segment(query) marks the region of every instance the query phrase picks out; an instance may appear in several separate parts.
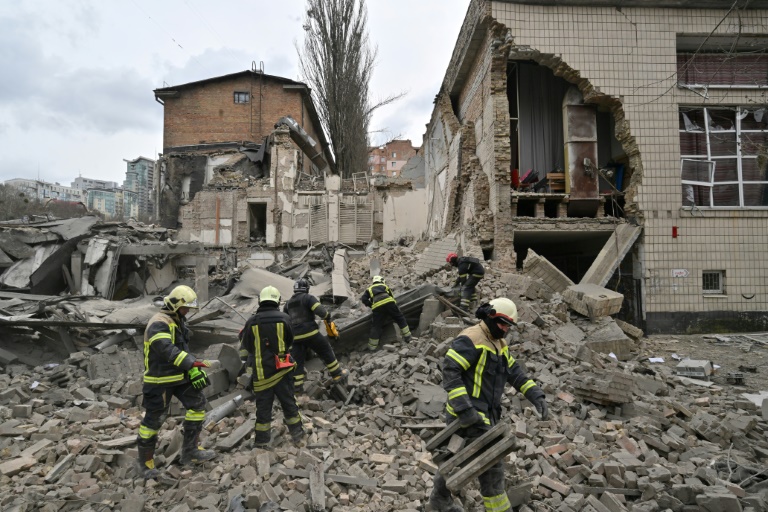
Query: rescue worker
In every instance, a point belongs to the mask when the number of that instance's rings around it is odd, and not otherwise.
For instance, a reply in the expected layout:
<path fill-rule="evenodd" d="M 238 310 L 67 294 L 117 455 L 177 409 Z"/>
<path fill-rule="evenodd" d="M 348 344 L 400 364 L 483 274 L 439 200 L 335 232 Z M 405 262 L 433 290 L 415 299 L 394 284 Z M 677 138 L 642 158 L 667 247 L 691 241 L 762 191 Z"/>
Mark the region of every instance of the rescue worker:
<path fill-rule="evenodd" d="M 507 382 L 525 396 L 535 407 L 545 421 L 548 417 L 548 409 L 543 390 L 531 380 L 509 352 L 504 337 L 508 331 L 518 320 L 517 308 L 513 301 L 507 298 L 497 298 L 478 307 L 476 315 L 482 322 L 462 331 L 453 341 L 443 361 L 443 386 L 449 395 L 446 405 L 446 422 L 451 423 L 458 417 L 461 427 L 459 434 L 469 442 L 491 428 L 501 420 L 501 402 Z M 480 489 L 486 511 L 500 512 L 512 509 L 505 490 L 503 464 L 500 460 L 479 477 Z M 443 476 L 437 473 L 434 479 L 434 487 L 429 500 L 432 510 L 440 512 L 462 512 L 462 508 L 454 503 Z"/>
<path fill-rule="evenodd" d="M 189 286 L 181 285 L 174 288 L 163 300 L 164 306 L 148 322 L 144 336 L 143 406 L 146 411 L 140 426 L 137 440 L 140 475 L 146 479 L 153 479 L 159 477 L 159 471 L 155 468 L 154 455 L 158 434 L 173 395 L 177 398 L 186 410 L 183 426 L 183 442 L 180 463 L 185 465 L 209 460 L 215 458 L 215 452 L 199 447 L 199 437 L 205 416 L 206 399 L 202 391 L 210 382 L 204 369 L 210 365 L 205 361 L 198 361 L 189 351 L 190 334 L 185 318 L 190 309 L 198 307 L 196 294 Z"/>
<path fill-rule="evenodd" d="M 304 368 L 307 348 L 311 349 L 322 359 L 334 381 L 341 381 L 347 374 L 347 370 L 342 370 L 328 339 L 320 333 L 314 316 L 316 316 L 325 321 L 329 326 L 331 322 L 330 313 L 323 307 L 318 299 L 309 293 L 310 284 L 306 278 L 300 278 L 294 282 L 294 294 L 286 303 L 283 311 L 289 315 L 294 336 L 294 342 L 291 348 L 291 354 L 296 364 L 294 375 L 295 391 L 297 395 L 303 391 L 306 373 Z"/>
<path fill-rule="evenodd" d="M 364 293 L 361 297 L 361 301 L 372 310 L 371 326 L 368 345 L 369 350 L 375 350 L 378 346 L 381 335 L 385 326 L 392 321 L 396 322 L 399 327 L 404 340 L 407 343 L 412 340 L 410 329 L 404 316 L 397 305 L 392 292 L 385 282 L 384 277 L 377 275 L 372 278 L 372 284 Z"/>
<path fill-rule="evenodd" d="M 460 296 L 461 296 L 460 307 L 465 310 L 469 310 L 472 303 L 477 301 L 476 287 L 479 282 L 484 276 L 485 272 L 484 268 L 479 259 L 467 256 L 459 257 L 458 254 L 451 252 L 446 256 L 446 262 L 458 269 L 458 277 L 453 287 L 461 287 Z"/>
<path fill-rule="evenodd" d="M 247 354 L 247 362 L 252 374 L 252 386 L 256 408 L 254 448 L 268 448 L 271 440 L 272 409 L 275 397 L 279 401 L 289 433 L 296 444 L 300 443 L 305 437 L 298 406 L 293 391 L 293 375 L 295 364 L 290 356 L 291 347 L 294 340 L 290 317 L 279 310 L 280 293 L 274 286 L 267 286 L 261 290 L 259 297 L 259 306 L 256 312 L 246 323 L 242 333 L 240 350 L 242 356 Z"/>

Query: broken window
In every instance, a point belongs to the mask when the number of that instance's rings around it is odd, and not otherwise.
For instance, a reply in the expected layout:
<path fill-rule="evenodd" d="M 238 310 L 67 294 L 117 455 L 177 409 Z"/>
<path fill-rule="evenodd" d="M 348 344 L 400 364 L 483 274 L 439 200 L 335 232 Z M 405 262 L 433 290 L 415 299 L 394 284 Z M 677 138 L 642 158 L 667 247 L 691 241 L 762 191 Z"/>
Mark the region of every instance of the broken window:
<path fill-rule="evenodd" d="M 250 95 L 248 92 L 241 92 L 235 91 L 234 94 L 234 103 L 239 104 L 244 104 L 249 103 Z"/>
<path fill-rule="evenodd" d="M 249 229 L 250 241 L 256 243 L 266 243 L 267 215 L 267 207 L 266 203 L 248 203 L 249 213 Z"/>
<path fill-rule="evenodd" d="M 707 270 L 702 272 L 702 284 L 703 294 L 724 294 L 724 283 L 725 271 L 723 270 L 714 271 L 710 270 Z"/>
<path fill-rule="evenodd" d="M 768 206 L 768 127 L 768 116 L 764 116 L 766 106 L 752 107 L 681 107 L 679 113 L 682 202 L 683 207 L 723 207 L 732 208 Z"/>

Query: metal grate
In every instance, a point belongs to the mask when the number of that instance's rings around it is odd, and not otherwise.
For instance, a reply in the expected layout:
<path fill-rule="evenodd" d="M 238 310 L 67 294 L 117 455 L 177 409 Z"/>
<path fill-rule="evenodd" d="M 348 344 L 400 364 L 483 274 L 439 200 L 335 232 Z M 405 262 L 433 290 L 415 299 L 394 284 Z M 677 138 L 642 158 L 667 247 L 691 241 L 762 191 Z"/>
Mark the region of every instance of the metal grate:
<path fill-rule="evenodd" d="M 704 271 L 702 275 L 702 286 L 704 294 L 723 294 L 723 283 L 724 271 Z"/>

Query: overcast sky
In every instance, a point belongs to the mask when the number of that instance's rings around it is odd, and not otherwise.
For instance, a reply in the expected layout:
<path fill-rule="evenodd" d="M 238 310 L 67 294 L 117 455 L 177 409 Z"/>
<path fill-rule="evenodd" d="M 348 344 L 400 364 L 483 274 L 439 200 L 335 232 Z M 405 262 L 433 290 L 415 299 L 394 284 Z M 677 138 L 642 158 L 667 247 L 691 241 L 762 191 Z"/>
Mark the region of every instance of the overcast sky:
<path fill-rule="evenodd" d="M 0 181 L 19 177 L 36 178 L 68 185 L 79 175 L 123 183 L 126 159 L 144 156 L 155 159 L 162 148 L 162 106 L 154 101 L 153 89 L 246 70 L 263 62 L 265 73 L 300 80 L 295 42 L 302 43 L 305 0 L 216 0 L 60 0 L 6 0 L 0 7 Z M 373 135 L 373 143 L 382 142 L 376 137 L 402 136 L 419 146 L 470 0 L 368 0 L 370 42 L 378 47 L 378 58 L 371 86 L 374 100 L 405 91 L 408 96 L 378 112 L 373 119 L 371 130 L 385 130 L 385 135 Z"/>

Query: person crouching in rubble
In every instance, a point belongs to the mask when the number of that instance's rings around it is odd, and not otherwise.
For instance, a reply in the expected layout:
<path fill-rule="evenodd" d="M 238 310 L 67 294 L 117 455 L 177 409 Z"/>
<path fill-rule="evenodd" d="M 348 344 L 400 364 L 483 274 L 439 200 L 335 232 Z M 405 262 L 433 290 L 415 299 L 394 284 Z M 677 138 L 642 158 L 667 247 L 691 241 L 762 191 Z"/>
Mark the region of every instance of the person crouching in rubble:
<path fill-rule="evenodd" d="M 385 326 L 392 321 L 396 322 L 400 329 L 402 335 L 405 342 L 408 343 L 412 340 L 410 329 L 404 316 L 400 310 L 395 300 L 392 292 L 385 282 L 384 277 L 377 275 L 372 278 L 372 285 L 365 291 L 361 297 L 361 302 L 372 310 L 371 327 L 369 336 L 368 349 L 375 350 L 378 346 L 381 335 Z"/>
<path fill-rule="evenodd" d="M 322 359 L 334 381 L 342 381 L 348 372 L 342 369 L 327 338 L 320 333 L 315 319 L 315 315 L 325 321 L 329 325 L 333 325 L 329 313 L 315 296 L 309 294 L 310 285 L 307 279 L 301 278 L 294 283 L 294 294 L 286 303 L 283 311 L 290 316 L 294 337 L 294 342 L 291 349 L 291 354 L 296 364 L 294 375 L 295 393 L 299 394 L 303 391 L 306 374 L 304 368 L 307 348 L 311 349 Z"/>
<path fill-rule="evenodd" d="M 241 333 L 240 354 L 247 357 L 247 364 L 252 374 L 252 385 L 256 407 L 254 447 L 266 449 L 270 447 L 271 435 L 272 408 L 275 397 L 279 401 L 289 433 L 296 444 L 301 443 L 305 435 L 298 407 L 293 390 L 293 373 L 296 366 L 289 353 L 294 340 L 290 317 L 279 310 L 280 293 L 274 286 L 264 287 L 259 296 L 259 306 L 256 312 L 246 323 Z"/>
<path fill-rule="evenodd" d="M 517 308 L 513 301 L 507 298 L 497 298 L 478 307 L 476 315 L 482 322 L 462 331 L 452 342 L 443 362 L 443 386 L 449 395 L 446 405 L 446 421 L 451 424 L 457 417 L 462 427 L 458 434 L 468 439 L 477 438 L 498 423 L 501 415 L 501 402 L 506 382 L 511 385 L 525 396 L 535 407 L 545 421 L 548 417 L 548 408 L 543 391 L 533 380 L 529 379 L 509 351 L 504 337 L 508 331 L 518 320 Z M 505 490 L 503 464 L 501 460 L 478 477 L 486 511 L 500 512 L 510 510 L 511 506 Z M 429 501 L 433 511 L 444 512 L 459 512 L 464 510 L 454 502 L 444 477 L 437 472 L 434 479 L 434 485 Z"/>
<path fill-rule="evenodd" d="M 149 320 L 144 336 L 143 406 L 146 412 L 140 426 L 137 442 L 140 475 L 146 479 L 153 479 L 159 477 L 159 471 L 155 468 L 154 455 L 158 433 L 173 395 L 177 398 L 186 410 L 183 426 L 183 442 L 180 464 L 197 463 L 213 459 L 216 453 L 199 447 L 199 437 L 205 416 L 206 399 L 202 391 L 210 382 L 203 368 L 210 366 L 206 361 L 199 361 L 188 351 L 190 334 L 185 318 L 190 309 L 197 308 L 197 295 L 190 287 L 182 285 L 174 288 L 168 296 L 164 297 L 162 309 Z"/>
<path fill-rule="evenodd" d="M 446 256 L 446 262 L 452 266 L 457 268 L 459 274 L 453 287 L 460 287 L 461 300 L 460 301 L 460 307 L 465 310 L 469 310 L 471 305 L 477 302 L 476 286 L 484 276 L 485 270 L 479 259 L 467 256 L 459 257 L 458 254 L 451 252 Z"/>

